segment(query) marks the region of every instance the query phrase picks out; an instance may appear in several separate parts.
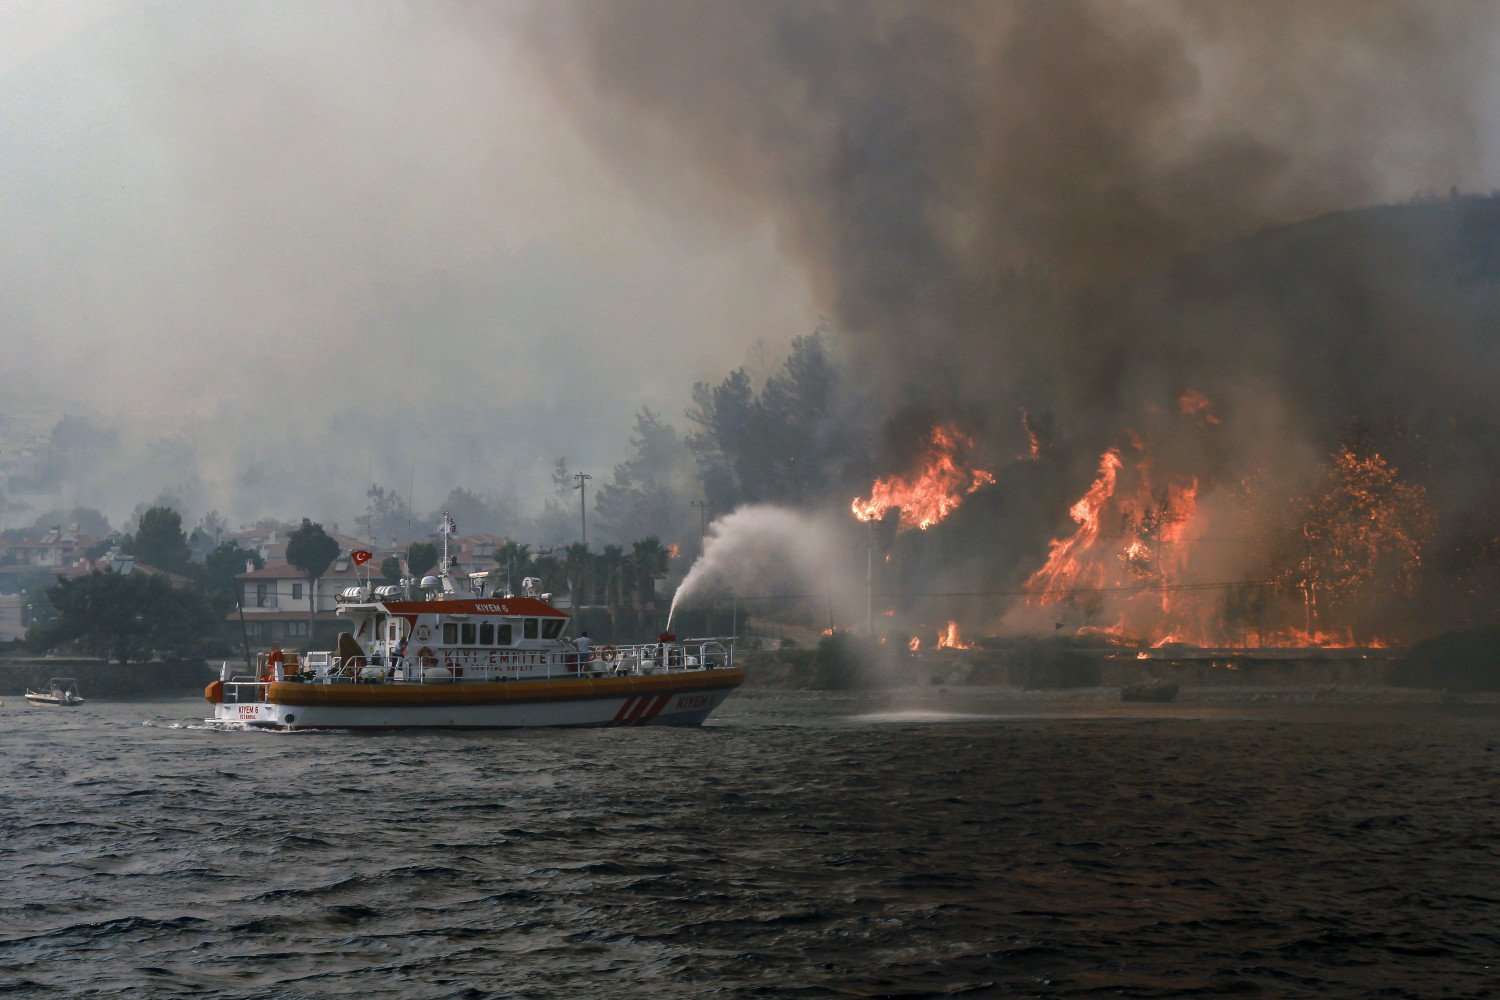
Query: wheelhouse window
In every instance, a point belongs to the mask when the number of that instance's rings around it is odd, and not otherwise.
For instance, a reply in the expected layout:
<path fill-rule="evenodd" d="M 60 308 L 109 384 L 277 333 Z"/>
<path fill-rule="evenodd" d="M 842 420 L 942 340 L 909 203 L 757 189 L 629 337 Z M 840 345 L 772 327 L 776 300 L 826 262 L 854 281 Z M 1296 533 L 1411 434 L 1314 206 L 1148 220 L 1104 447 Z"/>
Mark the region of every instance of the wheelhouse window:
<path fill-rule="evenodd" d="M 495 624 L 486 622 L 479 625 L 479 645 L 484 646 L 490 646 L 495 644 Z"/>
<path fill-rule="evenodd" d="M 443 641 L 444 645 L 458 645 L 458 623 L 448 622 L 443 624 Z"/>
<path fill-rule="evenodd" d="M 539 620 L 535 618 L 527 618 L 523 620 L 523 637 L 526 639 L 534 639 L 538 638 L 538 630 Z"/>
<path fill-rule="evenodd" d="M 474 645 L 476 642 L 476 625 L 473 623 L 463 623 L 461 626 L 461 641 L 463 645 Z"/>
<path fill-rule="evenodd" d="M 513 627 L 511 623 L 508 622 L 497 625 L 496 645 L 507 646 L 513 645 L 514 641 L 513 634 Z"/>
<path fill-rule="evenodd" d="M 563 619 L 549 619 L 543 622 L 543 638 L 548 639 L 554 639 L 558 637 L 563 629 L 565 623 Z"/>

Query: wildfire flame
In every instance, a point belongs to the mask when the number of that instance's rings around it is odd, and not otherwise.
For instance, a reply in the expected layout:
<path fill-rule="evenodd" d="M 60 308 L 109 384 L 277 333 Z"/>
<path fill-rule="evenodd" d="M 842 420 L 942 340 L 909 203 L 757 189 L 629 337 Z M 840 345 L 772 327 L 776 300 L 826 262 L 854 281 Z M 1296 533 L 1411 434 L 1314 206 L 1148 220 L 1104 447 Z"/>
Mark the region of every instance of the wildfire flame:
<path fill-rule="evenodd" d="M 890 508 L 900 508 L 898 530 L 925 529 L 942 520 L 961 504 L 965 496 L 994 481 L 993 474 L 981 469 L 965 470 L 961 465 L 961 456 L 973 446 L 972 440 L 947 424 L 933 427 L 930 441 L 925 450 L 921 468 L 912 478 L 898 475 L 874 481 L 869 499 L 853 499 L 850 510 L 859 521 L 868 522 L 882 519 Z"/>
<path fill-rule="evenodd" d="M 1032 420 L 1030 413 L 1023 409 L 1021 413 L 1022 426 L 1028 441 L 1028 455 L 1021 456 L 1024 460 L 1037 461 L 1041 456 L 1041 437 Z"/>
<path fill-rule="evenodd" d="M 1178 400 L 1180 412 L 1188 416 L 1195 417 L 1208 426 L 1222 426 L 1222 420 L 1212 412 L 1212 402 L 1200 392 L 1190 387 L 1185 387 Z"/>
<path fill-rule="evenodd" d="M 1114 494 L 1121 461 L 1118 450 L 1109 449 L 1101 457 L 1098 477 L 1088 491 L 1070 510 L 1070 517 L 1080 526 L 1071 538 L 1053 540 L 1050 544 L 1050 554 L 1047 563 L 1027 580 L 1025 589 L 1036 593 L 1036 601 L 1043 605 L 1059 601 L 1071 591 L 1086 582 L 1093 582 L 1097 587 L 1099 580 L 1085 581 L 1086 569 L 1080 558 L 1093 544 L 1100 531 L 1100 512 L 1107 500 Z"/>
<path fill-rule="evenodd" d="M 964 649 L 971 649 L 973 644 L 962 642 L 956 621 L 950 620 L 945 627 L 939 634 L 937 641 L 937 648 Z"/>
<path fill-rule="evenodd" d="M 1076 636 L 1124 646 L 1155 647 L 1176 644 L 1225 649 L 1267 647 L 1379 647 L 1385 644 L 1348 624 L 1363 595 L 1389 598 L 1408 583 L 1432 532 L 1432 516 L 1422 488 L 1401 482 L 1395 469 L 1375 454 L 1362 455 L 1348 449 L 1333 455 L 1320 490 L 1307 500 L 1287 499 L 1280 543 L 1272 536 L 1263 543 L 1272 566 L 1261 578 L 1247 576 L 1244 583 L 1200 583 L 1213 558 L 1194 564 L 1195 548 L 1212 526 L 1209 515 L 1200 512 L 1201 482 L 1194 476 L 1160 474 L 1146 448 L 1137 446 L 1124 457 L 1116 447 L 1103 452 L 1094 482 L 1068 511 L 1076 530 L 1050 541 L 1047 562 L 1028 579 L 1026 605 L 1036 609 L 1058 604 L 1057 621 L 1072 616 Z M 1220 499 L 1216 519 L 1231 524 L 1228 512 Z"/>
<path fill-rule="evenodd" d="M 920 651 L 921 641 L 919 637 L 913 636 L 908 643 L 908 650 L 912 652 Z"/>
<path fill-rule="evenodd" d="M 667 555 L 669 560 L 678 558 L 681 552 L 681 546 L 677 543 L 673 542 L 666 545 Z"/>

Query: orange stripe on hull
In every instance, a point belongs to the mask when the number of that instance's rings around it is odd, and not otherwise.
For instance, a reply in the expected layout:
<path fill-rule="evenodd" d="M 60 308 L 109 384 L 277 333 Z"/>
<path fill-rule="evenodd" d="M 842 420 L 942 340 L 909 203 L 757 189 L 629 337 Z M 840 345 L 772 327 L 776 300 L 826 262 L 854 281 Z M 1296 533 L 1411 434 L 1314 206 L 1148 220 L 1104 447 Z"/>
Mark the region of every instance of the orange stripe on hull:
<path fill-rule="evenodd" d="M 643 712 L 659 695 L 662 706 L 672 693 L 737 688 L 743 681 L 743 671 L 738 668 L 663 675 L 524 681 L 498 683 L 480 682 L 345 684 L 270 683 L 267 689 L 266 702 L 289 706 L 424 706 L 525 703 L 640 696 L 640 706 L 631 706 L 634 712 Z"/>

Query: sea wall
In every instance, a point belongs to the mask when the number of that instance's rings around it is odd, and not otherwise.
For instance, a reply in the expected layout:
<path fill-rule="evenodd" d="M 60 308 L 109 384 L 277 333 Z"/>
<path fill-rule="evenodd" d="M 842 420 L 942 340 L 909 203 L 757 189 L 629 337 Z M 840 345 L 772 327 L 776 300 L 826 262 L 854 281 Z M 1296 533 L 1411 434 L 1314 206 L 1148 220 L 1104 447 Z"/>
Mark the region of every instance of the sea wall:
<path fill-rule="evenodd" d="M 168 660 L 124 665 L 91 659 L 69 658 L 29 658 L 0 660 L 0 696 L 22 696 L 27 688 L 42 688 L 51 677 L 71 677 L 77 680 L 81 695 L 88 700 L 128 700 L 198 693 L 218 673 L 203 661 Z"/>
<path fill-rule="evenodd" d="M 1392 685 L 1396 661 L 1376 652 L 1367 657 L 1322 657 L 1313 652 L 1294 659 L 1281 654 L 1272 657 L 1168 658 L 1139 659 L 1085 650 L 1025 648 L 1012 650 L 958 650 L 895 658 L 885 663 L 862 663 L 843 670 L 830 670 L 826 657 L 820 659 L 811 649 L 785 653 L 740 653 L 735 661 L 747 670 L 747 686 L 778 689 L 908 686 L 992 686 L 1031 690 L 1064 690 L 1078 688 L 1117 688 L 1142 682 L 1168 680 L 1187 687 L 1228 688 L 1384 687 Z"/>

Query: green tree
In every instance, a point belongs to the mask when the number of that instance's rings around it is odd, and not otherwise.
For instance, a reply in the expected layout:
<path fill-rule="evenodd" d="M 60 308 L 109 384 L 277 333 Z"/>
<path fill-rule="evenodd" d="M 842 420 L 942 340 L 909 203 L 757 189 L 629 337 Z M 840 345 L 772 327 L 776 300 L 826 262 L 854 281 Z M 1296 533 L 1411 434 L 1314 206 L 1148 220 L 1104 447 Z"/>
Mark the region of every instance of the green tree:
<path fill-rule="evenodd" d="M 563 570 L 566 576 L 574 608 L 579 609 L 586 601 L 592 577 L 595 558 L 586 543 L 578 542 L 567 546 L 564 553 Z"/>
<path fill-rule="evenodd" d="M 570 539 L 577 539 L 579 524 L 577 505 L 568 508 L 557 499 L 549 497 L 544 503 L 542 511 L 532 520 L 532 535 L 540 545 L 549 546 L 564 544 Z"/>
<path fill-rule="evenodd" d="M 65 528 L 73 524 L 79 525 L 79 530 L 85 534 L 101 537 L 109 534 L 111 529 L 107 518 L 95 508 L 85 507 L 69 508 L 50 510 L 36 518 L 32 523 L 33 530 L 44 531 L 54 526 L 61 526 Z M 20 509 L 25 509 L 23 504 Z"/>
<path fill-rule="evenodd" d="M 85 576 L 61 580 L 46 592 L 56 616 L 34 640 L 49 648 L 70 640 L 90 654 L 115 659 L 122 664 L 143 658 L 153 649 L 185 656 L 200 654 L 212 635 L 215 617 L 203 599 L 191 591 L 172 586 L 164 576 L 138 571 L 123 576 L 110 571 L 95 571 Z"/>
<path fill-rule="evenodd" d="M 574 481 L 566 457 L 557 457 L 551 476 L 552 487 L 558 497 L 565 500 L 569 498 L 574 486 Z"/>
<path fill-rule="evenodd" d="M 389 490 L 372 482 L 366 492 L 368 505 L 366 513 L 355 518 L 361 536 L 372 539 L 376 544 L 384 545 L 398 539 L 409 538 L 413 518 L 411 509 L 394 488 Z"/>
<path fill-rule="evenodd" d="M 670 556 L 668 551 L 655 536 L 633 542 L 630 563 L 634 576 L 633 587 L 638 601 L 643 605 L 654 602 L 655 591 L 654 580 L 664 578 L 668 571 Z"/>
<path fill-rule="evenodd" d="M 627 459 L 614 467 L 612 480 L 601 487 L 596 496 L 595 507 L 605 536 L 617 540 L 640 538 L 649 535 L 681 537 L 688 496 L 696 494 L 693 455 L 676 431 L 648 408 L 643 407 L 636 415 L 636 423 L 630 437 L 631 453 Z"/>
<path fill-rule="evenodd" d="M 699 463 L 699 475 L 707 498 L 717 510 L 727 511 L 742 502 L 767 500 L 799 504 L 845 490 L 852 469 L 864 466 L 864 443 L 861 429 L 871 423 L 845 413 L 852 403 L 821 331 L 795 340 L 785 362 L 757 395 L 744 368 L 734 372 L 717 386 L 697 383 L 687 417 L 697 428 L 686 438 Z"/>
<path fill-rule="evenodd" d="M 399 583 L 402 576 L 401 560 L 395 556 L 388 556 L 382 560 L 380 567 L 381 581 L 389 585 L 395 585 Z"/>
<path fill-rule="evenodd" d="M 264 561 L 257 552 L 241 547 L 237 542 L 227 541 L 219 544 L 205 559 L 202 578 L 205 596 L 216 613 L 222 616 L 238 604 L 240 597 L 239 582 L 236 578 L 239 573 L 245 572 L 248 566 L 258 569 L 263 568 Z"/>
<path fill-rule="evenodd" d="M 707 500 L 718 510 L 728 511 L 738 505 L 744 496 L 740 486 L 740 477 L 752 474 L 746 454 L 753 450 L 753 440 L 756 433 L 756 404 L 754 391 L 745 369 L 737 369 L 715 387 L 703 382 L 696 383 L 692 392 L 693 406 L 688 409 L 687 418 L 699 428 L 688 435 L 687 442 L 699 462 L 699 474 Z"/>
<path fill-rule="evenodd" d="M 182 529 L 182 517 L 176 510 L 165 506 L 152 506 L 142 513 L 135 534 L 127 539 L 126 550 L 135 555 L 140 562 L 159 569 L 175 572 L 185 570 L 190 560 L 187 539 Z"/>
<path fill-rule="evenodd" d="M 309 613 L 309 637 L 313 633 L 317 583 L 340 552 L 339 543 L 326 533 L 321 525 L 304 517 L 300 526 L 290 534 L 286 547 L 286 559 L 288 563 L 302 571 L 309 581 L 308 593 Z"/>
<path fill-rule="evenodd" d="M 406 554 L 406 563 L 411 576 L 419 580 L 435 567 L 439 558 L 439 551 L 435 543 L 425 542 L 413 542 L 408 547 Z"/>
<path fill-rule="evenodd" d="M 197 529 L 214 542 L 215 546 L 219 545 L 223 540 L 223 536 L 229 531 L 228 520 L 215 509 L 212 509 L 201 518 Z"/>
<path fill-rule="evenodd" d="M 623 547 L 607 543 L 603 548 L 596 562 L 598 575 L 602 578 L 605 604 L 612 609 L 619 609 L 623 604 L 624 580 L 627 562 Z"/>
<path fill-rule="evenodd" d="M 502 535 L 516 530 L 521 518 L 519 507 L 514 498 L 482 496 L 464 488 L 455 488 L 449 493 L 442 506 L 430 515 L 429 522 L 439 522 L 444 511 L 448 512 L 465 533 L 480 532 L 497 535 Z"/>

